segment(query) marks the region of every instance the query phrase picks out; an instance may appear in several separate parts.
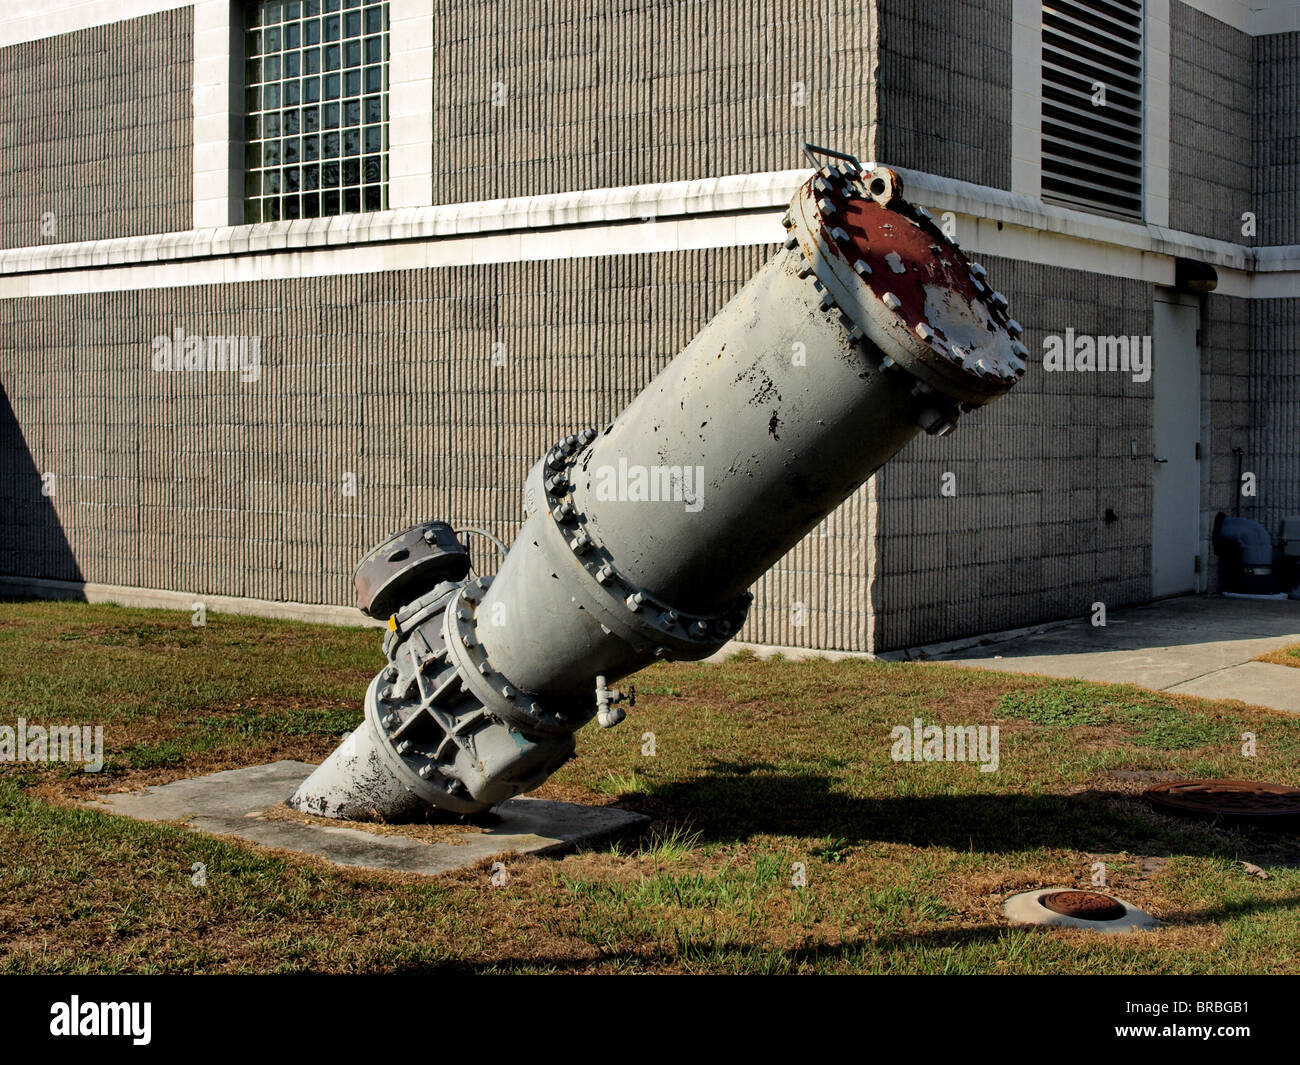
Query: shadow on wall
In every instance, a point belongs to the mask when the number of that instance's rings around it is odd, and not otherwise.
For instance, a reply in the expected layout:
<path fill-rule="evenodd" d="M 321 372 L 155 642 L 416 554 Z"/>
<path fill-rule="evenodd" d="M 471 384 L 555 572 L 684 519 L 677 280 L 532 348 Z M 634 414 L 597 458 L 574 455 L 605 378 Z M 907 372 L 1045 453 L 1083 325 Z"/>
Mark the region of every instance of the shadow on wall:
<path fill-rule="evenodd" d="M 0 575 L 78 582 L 83 581 L 83 574 L 67 538 L 51 494 L 60 490 L 57 479 L 45 479 L 34 460 L 3 383 L 0 381 Z"/>

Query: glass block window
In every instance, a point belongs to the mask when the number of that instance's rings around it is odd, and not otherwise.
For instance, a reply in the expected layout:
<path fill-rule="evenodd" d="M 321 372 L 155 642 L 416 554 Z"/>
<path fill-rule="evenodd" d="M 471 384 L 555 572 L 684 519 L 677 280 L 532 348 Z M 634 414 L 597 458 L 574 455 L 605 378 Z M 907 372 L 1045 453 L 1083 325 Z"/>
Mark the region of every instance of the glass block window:
<path fill-rule="evenodd" d="M 387 208 L 389 4 L 353 0 L 256 0 L 245 5 L 245 93 L 246 97 L 244 223 L 319 217 Z"/>

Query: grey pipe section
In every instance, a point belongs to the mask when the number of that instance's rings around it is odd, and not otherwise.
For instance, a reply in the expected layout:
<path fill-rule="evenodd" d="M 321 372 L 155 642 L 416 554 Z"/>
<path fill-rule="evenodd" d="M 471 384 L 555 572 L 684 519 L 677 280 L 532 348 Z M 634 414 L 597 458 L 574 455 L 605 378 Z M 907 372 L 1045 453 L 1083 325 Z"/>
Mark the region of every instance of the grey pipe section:
<path fill-rule="evenodd" d="M 573 515 L 561 527 L 581 528 L 601 543 L 627 584 L 684 613 L 723 614 L 754 582 L 921 430 L 916 419 L 928 400 L 911 394 L 915 380 L 881 370 L 883 352 L 851 340 L 839 320 L 810 306 L 811 282 L 797 275 L 804 259 L 798 250 L 781 250 L 601 435 L 576 453 L 571 469 Z M 610 641 L 592 611 L 573 613 L 570 582 L 557 576 L 557 569 L 578 578 L 572 550 L 558 544 L 549 507 L 529 517 L 483 605 L 510 614 L 519 624 L 486 628 L 481 635 L 489 657 L 528 691 L 567 698 L 589 698 L 591 669 L 618 678 L 653 660 L 655 647 L 639 651 L 624 641 Z M 562 639 L 553 639 L 555 619 L 562 619 Z M 545 630 L 526 619 L 552 619 Z"/>
<path fill-rule="evenodd" d="M 1007 316 L 1006 300 L 920 210 L 905 202 L 897 175 L 883 167 L 866 172 L 841 155 L 799 189 L 785 218 L 785 244 L 605 430 L 587 429 L 560 442 L 529 472 L 525 488 L 526 521 L 495 577 L 464 580 L 465 550 L 432 526 L 401 534 L 372 551 L 357 570 L 363 609 L 388 609 L 399 593 L 412 599 L 392 614 L 384 647 L 389 663 L 366 694 L 366 723 L 297 791 L 290 804 L 326 816 L 400 818 L 430 807 L 470 813 L 535 787 L 574 753 L 573 733 L 598 713 L 602 725 L 618 723 L 626 696 L 608 685 L 656 659 L 699 659 L 726 645 L 746 619 L 751 585 L 920 431 L 944 435 L 963 413 L 1004 395 L 1025 371 L 1019 325 Z"/>

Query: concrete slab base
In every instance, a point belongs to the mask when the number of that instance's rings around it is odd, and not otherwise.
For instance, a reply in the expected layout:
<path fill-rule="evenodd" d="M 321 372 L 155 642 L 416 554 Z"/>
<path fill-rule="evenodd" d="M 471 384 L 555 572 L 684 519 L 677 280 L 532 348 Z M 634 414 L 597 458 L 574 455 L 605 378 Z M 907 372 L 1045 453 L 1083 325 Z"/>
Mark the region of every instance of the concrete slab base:
<path fill-rule="evenodd" d="M 555 853 L 639 830 L 650 821 L 645 815 L 609 807 L 592 807 L 524 797 L 506 801 L 493 809 L 500 822 L 482 829 L 467 828 L 452 842 L 431 843 L 400 835 L 381 835 L 347 827 L 318 825 L 294 820 L 270 820 L 265 811 L 281 805 L 317 766 L 305 762 L 281 761 L 172 782 L 137 793 L 105 794 L 89 805 L 104 811 L 150 821 L 182 820 L 198 831 L 230 835 L 255 843 L 317 856 L 339 865 L 431 874 L 460 869 L 496 853 L 540 854 Z"/>
<path fill-rule="evenodd" d="M 1156 918 L 1124 900 L 1110 896 L 1125 909 L 1124 915 L 1113 920 L 1086 920 L 1054 912 L 1040 903 L 1040 899 L 1055 892 L 1082 890 L 1077 888 L 1061 887 L 1051 887 L 1012 895 L 1004 903 L 1003 910 L 1006 917 L 1014 924 L 1074 928 L 1107 933 L 1127 933 L 1158 928 L 1161 924 Z"/>

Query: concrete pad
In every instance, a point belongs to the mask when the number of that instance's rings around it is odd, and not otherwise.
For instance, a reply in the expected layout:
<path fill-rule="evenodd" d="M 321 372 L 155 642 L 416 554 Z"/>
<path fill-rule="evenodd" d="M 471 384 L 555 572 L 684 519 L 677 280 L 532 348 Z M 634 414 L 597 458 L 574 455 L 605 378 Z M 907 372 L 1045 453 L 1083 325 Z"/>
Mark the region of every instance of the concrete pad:
<path fill-rule="evenodd" d="M 1300 670 L 1250 660 L 1270 651 L 1300 642 L 1300 602 L 1287 600 L 1248 600 L 1209 596 L 1188 596 L 1130 609 L 1110 611 L 1105 627 L 1093 626 L 1088 618 L 912 649 L 881 657 L 942 661 L 965 666 L 1111 683 L 1127 683 L 1158 690 L 1238 700 L 1285 711 L 1300 712 Z"/>
<path fill-rule="evenodd" d="M 317 766 L 305 762 L 283 761 L 222 772 L 148 788 L 143 792 L 102 795 L 88 806 L 108 812 L 148 821 L 182 820 L 198 831 L 230 835 L 255 843 L 317 856 L 339 865 L 433 874 L 465 867 L 496 853 L 542 854 L 557 853 L 640 829 L 651 820 L 644 815 L 614 808 L 585 806 L 524 797 L 508 800 L 491 811 L 501 820 L 493 827 L 462 832 L 459 843 L 430 843 L 403 836 L 380 835 L 356 829 L 265 818 L 266 810 L 282 804 Z"/>
<path fill-rule="evenodd" d="M 1216 671 L 1166 689 L 1173 692 L 1219 699 L 1236 699 L 1246 703 L 1258 704 L 1300 713 L 1300 669 L 1271 663 L 1250 661 L 1229 668 Z"/>

